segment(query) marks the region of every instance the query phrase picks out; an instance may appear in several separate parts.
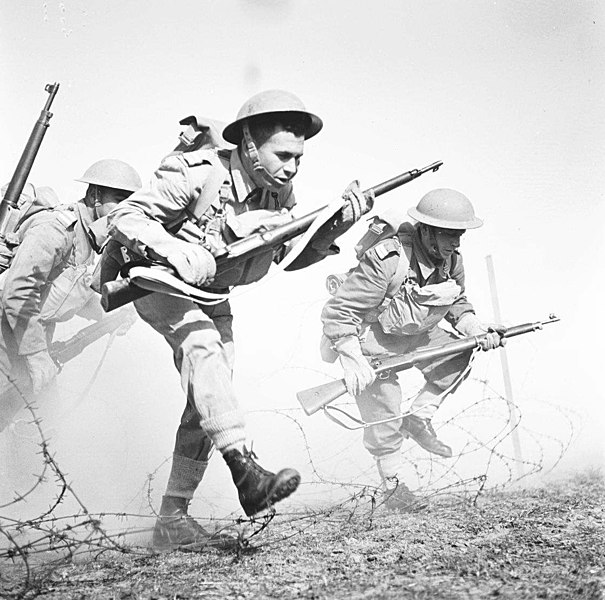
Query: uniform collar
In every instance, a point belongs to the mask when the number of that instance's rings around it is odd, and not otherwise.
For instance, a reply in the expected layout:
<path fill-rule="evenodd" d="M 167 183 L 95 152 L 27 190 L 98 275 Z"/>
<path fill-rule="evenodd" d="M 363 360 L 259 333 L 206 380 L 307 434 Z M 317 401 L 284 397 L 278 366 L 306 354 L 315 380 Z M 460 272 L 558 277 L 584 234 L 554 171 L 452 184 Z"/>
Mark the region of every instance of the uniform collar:
<path fill-rule="evenodd" d="M 413 238 L 413 244 L 414 254 L 418 263 L 421 274 L 425 282 L 436 270 L 443 276 L 445 276 L 445 260 L 435 262 L 430 256 L 421 241 L 419 227 L 416 225 Z"/>
<path fill-rule="evenodd" d="M 239 155 L 238 149 L 237 148 L 232 151 L 230 161 L 230 168 L 235 194 L 235 198 L 237 202 L 244 202 L 248 195 L 257 188 L 253 181 L 245 170 Z"/>

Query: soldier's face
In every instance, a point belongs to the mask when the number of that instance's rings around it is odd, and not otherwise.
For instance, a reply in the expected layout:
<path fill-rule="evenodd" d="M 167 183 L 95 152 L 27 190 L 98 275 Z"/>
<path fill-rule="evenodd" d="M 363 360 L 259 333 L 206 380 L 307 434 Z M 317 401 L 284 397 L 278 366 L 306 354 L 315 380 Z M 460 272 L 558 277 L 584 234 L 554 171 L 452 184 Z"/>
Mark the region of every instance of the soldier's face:
<path fill-rule="evenodd" d="M 111 210 L 116 207 L 118 203 L 130 196 L 133 192 L 118 189 L 100 186 L 96 186 L 97 188 L 94 203 L 96 218 L 101 218 L 107 216 Z"/>
<path fill-rule="evenodd" d="M 423 240 L 432 257 L 443 260 L 452 255 L 454 251 L 459 248 L 462 236 L 466 230 L 448 229 L 433 227 L 427 227 L 425 230 L 426 234 Z"/>
<path fill-rule="evenodd" d="M 304 136 L 298 136 L 289 131 L 277 130 L 262 143 L 257 149 L 260 163 L 269 174 L 283 185 L 287 184 L 297 173 L 304 148 Z"/>

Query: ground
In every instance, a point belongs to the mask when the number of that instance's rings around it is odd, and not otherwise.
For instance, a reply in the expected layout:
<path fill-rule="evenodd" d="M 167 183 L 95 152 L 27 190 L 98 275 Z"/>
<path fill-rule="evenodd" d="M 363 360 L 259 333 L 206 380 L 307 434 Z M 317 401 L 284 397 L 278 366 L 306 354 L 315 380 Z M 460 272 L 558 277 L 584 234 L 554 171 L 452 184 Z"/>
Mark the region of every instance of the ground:
<path fill-rule="evenodd" d="M 208 598 L 257 599 L 264 598 L 297 599 L 475 599 L 492 598 L 605 599 L 604 483 L 601 473 L 586 473 L 536 487 L 485 493 L 474 501 L 447 497 L 434 499 L 428 509 L 414 514 L 393 514 L 380 507 L 374 510 L 361 500 L 323 511 L 277 517 L 251 541 L 250 547 L 236 551 L 209 550 L 199 553 L 176 552 L 157 555 L 141 553 L 104 553 L 95 558 L 63 564 L 45 573 L 33 571 L 27 586 L 4 574 L 5 598 L 16 597 L 71 600 L 132 599 L 150 600 Z"/>

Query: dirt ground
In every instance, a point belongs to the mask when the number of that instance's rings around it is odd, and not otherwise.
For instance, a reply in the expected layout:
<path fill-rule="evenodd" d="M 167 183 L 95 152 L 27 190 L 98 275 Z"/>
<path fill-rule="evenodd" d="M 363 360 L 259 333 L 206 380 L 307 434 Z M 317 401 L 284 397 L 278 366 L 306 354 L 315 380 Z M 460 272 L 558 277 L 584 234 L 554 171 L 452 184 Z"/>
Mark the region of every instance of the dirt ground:
<path fill-rule="evenodd" d="M 475 503 L 449 498 L 435 499 L 427 510 L 412 514 L 393 514 L 380 507 L 373 510 L 361 503 L 309 514 L 278 516 L 252 540 L 250 546 L 239 551 L 207 550 L 197 553 L 177 552 L 162 554 L 106 552 L 94 558 L 64 564 L 47 571 L 32 569 L 26 587 L 11 569 L 2 568 L 3 598 L 42 598 L 46 600 L 107 599 L 183 599 L 204 598 L 257 599 L 262 598 L 299 599 L 475 599 L 492 598 L 605 599 L 604 484 L 602 474 L 588 473 L 536 488 L 486 493 Z"/>

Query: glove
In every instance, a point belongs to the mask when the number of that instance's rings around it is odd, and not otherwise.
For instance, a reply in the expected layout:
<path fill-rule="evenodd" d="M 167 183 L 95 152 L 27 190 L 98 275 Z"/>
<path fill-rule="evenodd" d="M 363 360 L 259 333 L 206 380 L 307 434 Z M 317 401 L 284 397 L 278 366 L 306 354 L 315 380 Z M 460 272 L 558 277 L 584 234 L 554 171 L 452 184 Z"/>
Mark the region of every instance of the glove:
<path fill-rule="evenodd" d="M 487 334 L 479 343 L 482 350 L 486 351 L 494 349 L 501 346 L 502 348 L 506 343 L 506 338 L 502 337 L 507 328 L 503 325 L 490 323 L 484 323 L 479 320 L 475 314 L 471 313 L 466 313 L 460 320 L 456 326 L 457 330 L 464 335 L 470 337 L 480 336 Z"/>
<path fill-rule="evenodd" d="M 341 210 L 342 218 L 341 216 L 342 225 L 351 226 L 360 219 L 362 215 L 368 212 L 373 208 L 374 200 L 374 195 L 372 191 L 365 195 L 360 188 L 358 180 L 353 180 L 347 187 L 343 193 L 343 197 L 346 201 Z"/>
<path fill-rule="evenodd" d="M 25 356 L 26 365 L 32 383 L 33 393 L 37 394 L 50 384 L 55 378 L 58 372 L 58 369 L 47 350 L 42 350 Z"/>
<path fill-rule="evenodd" d="M 335 343 L 334 348 L 338 353 L 341 365 L 343 369 L 345 382 L 348 393 L 353 396 L 357 396 L 375 380 L 376 376 L 374 371 L 366 358 L 362 353 L 359 341 L 356 337 L 351 336 L 342 338 Z"/>
<path fill-rule="evenodd" d="M 169 264 L 175 268 L 177 272 L 184 281 L 189 284 L 199 286 L 213 279 L 216 272 L 216 264 L 213 256 L 210 252 L 200 245 L 175 239 L 167 249 L 165 259 Z"/>
<path fill-rule="evenodd" d="M 366 195 L 361 191 L 358 180 L 353 180 L 341 195 L 346 200 L 341 209 L 336 213 L 335 218 L 322 225 L 314 237 L 312 247 L 317 250 L 327 252 L 337 238 L 344 234 L 362 215 L 368 212 L 372 209 L 374 201 L 374 195 L 372 191 Z"/>

